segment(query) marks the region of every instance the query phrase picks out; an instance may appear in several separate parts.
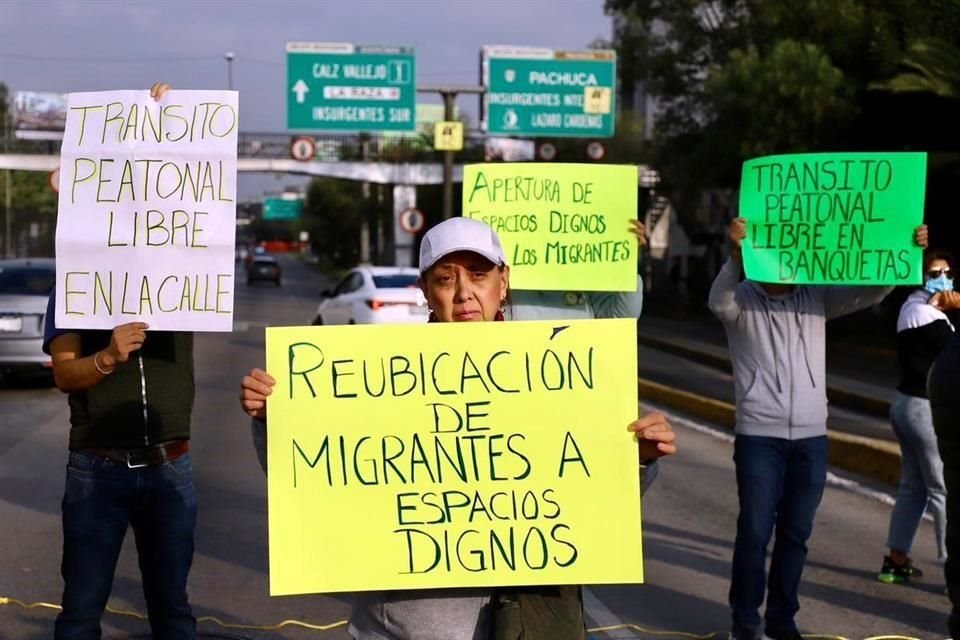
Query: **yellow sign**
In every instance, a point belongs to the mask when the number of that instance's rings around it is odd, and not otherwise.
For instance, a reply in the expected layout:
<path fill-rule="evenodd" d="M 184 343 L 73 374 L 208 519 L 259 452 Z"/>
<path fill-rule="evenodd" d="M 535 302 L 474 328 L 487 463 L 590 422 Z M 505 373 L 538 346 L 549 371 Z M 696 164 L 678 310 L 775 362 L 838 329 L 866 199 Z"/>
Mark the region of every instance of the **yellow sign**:
<path fill-rule="evenodd" d="M 463 181 L 463 215 L 484 221 L 497 231 L 504 245 L 507 261 L 511 268 L 511 286 L 516 289 L 575 291 L 635 291 L 637 284 L 637 237 L 630 231 L 629 220 L 637 218 L 637 167 L 621 165 L 539 163 L 490 163 L 465 166 Z"/>
<path fill-rule="evenodd" d="M 448 323 L 431 325 L 267 328 L 267 368 L 278 382 L 268 402 L 268 460 L 270 573 L 271 595 L 351 591 L 551 584 L 642 583 L 638 454 L 635 440 L 626 427 L 637 416 L 636 363 L 636 322 L 630 319 L 563 322 Z"/>
<path fill-rule="evenodd" d="M 441 121 L 434 124 L 434 147 L 436 150 L 449 151 L 458 151 L 463 149 L 463 123 L 458 121 Z"/>
<path fill-rule="evenodd" d="M 611 112 L 612 98 L 612 92 L 610 88 L 598 87 L 586 87 L 584 90 L 584 111 L 588 114 L 608 114 Z"/>

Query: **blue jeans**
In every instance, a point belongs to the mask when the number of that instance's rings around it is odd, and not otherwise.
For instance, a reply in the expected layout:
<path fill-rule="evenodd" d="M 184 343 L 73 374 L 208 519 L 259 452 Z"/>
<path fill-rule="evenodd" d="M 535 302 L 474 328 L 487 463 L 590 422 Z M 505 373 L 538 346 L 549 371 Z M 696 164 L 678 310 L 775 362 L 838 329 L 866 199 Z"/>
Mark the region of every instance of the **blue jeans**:
<path fill-rule="evenodd" d="M 62 509 L 64 542 L 61 572 L 65 583 L 61 612 L 55 621 L 55 640 L 98 640 L 101 636 L 100 620 L 109 598 L 118 557 L 128 525 L 134 530 L 147 609 L 154 640 L 193 640 L 196 636 L 196 624 L 187 597 L 186 586 L 193 555 L 197 503 L 189 453 L 165 464 L 131 469 L 127 465 L 82 452 L 70 452 Z"/>
<path fill-rule="evenodd" d="M 799 609 L 798 590 L 807 551 L 806 543 L 813 529 L 814 517 L 825 487 L 827 463 L 827 440 L 825 436 L 794 441 L 778 438 L 736 435 L 734 456 L 740 505 L 729 596 L 734 630 L 747 636 L 758 634 L 761 626 L 759 610 L 764 598 L 766 550 L 772 534 L 776 531 L 769 576 L 765 627 L 767 631 L 788 631 L 796 629 L 794 617 Z"/>
<path fill-rule="evenodd" d="M 909 554 L 925 509 L 929 510 L 934 520 L 937 548 L 940 559 L 946 559 L 946 491 L 943 468 L 933 424 L 930 402 L 926 399 L 902 394 L 898 392 L 891 407 L 891 420 L 894 432 L 900 444 L 902 456 L 900 480 L 895 504 L 890 521 L 887 546 L 891 549 Z"/>

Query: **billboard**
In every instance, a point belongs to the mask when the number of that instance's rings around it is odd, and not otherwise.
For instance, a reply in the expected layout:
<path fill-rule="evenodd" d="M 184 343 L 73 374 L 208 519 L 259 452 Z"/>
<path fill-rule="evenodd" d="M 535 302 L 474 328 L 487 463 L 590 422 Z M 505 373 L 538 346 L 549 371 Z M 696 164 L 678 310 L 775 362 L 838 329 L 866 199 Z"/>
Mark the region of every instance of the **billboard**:
<path fill-rule="evenodd" d="M 15 94 L 13 105 L 13 124 L 16 137 L 23 139 L 39 139 L 62 140 L 66 120 L 67 108 L 67 94 L 21 91 Z"/>

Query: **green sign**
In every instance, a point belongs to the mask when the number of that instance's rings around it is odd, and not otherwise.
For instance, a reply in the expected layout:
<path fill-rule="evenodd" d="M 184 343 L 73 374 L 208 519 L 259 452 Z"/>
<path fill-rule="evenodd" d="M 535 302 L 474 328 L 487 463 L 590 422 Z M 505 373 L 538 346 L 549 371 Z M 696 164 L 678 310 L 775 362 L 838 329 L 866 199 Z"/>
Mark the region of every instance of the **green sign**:
<path fill-rule="evenodd" d="M 303 207 L 303 201 L 299 199 L 267 198 L 263 204 L 263 220 L 291 220 L 300 219 Z"/>
<path fill-rule="evenodd" d="M 287 126 L 291 129 L 350 131 L 415 131 L 415 56 L 412 48 L 404 47 L 369 46 L 335 43 L 298 43 L 287 44 Z"/>
<path fill-rule="evenodd" d="M 482 81 L 487 90 L 484 101 L 486 131 L 492 135 L 601 138 L 613 136 L 616 110 L 616 54 L 612 51 L 563 52 L 546 49 L 494 46 L 483 49 Z"/>
<path fill-rule="evenodd" d="M 406 138 L 409 140 L 418 140 L 425 136 L 433 139 L 434 123 L 444 121 L 445 110 L 444 105 L 428 103 L 417 103 L 415 109 L 415 132 L 412 134 L 408 132 L 383 132 L 383 138 Z M 458 120 L 460 115 L 459 109 L 455 106 L 454 111 L 454 120 Z"/>
<path fill-rule="evenodd" d="M 922 250 L 913 240 L 916 227 L 922 224 L 926 177 L 926 153 L 837 153 L 770 156 L 749 160 L 743 164 L 740 198 L 740 216 L 747 221 L 747 236 L 743 243 L 743 258 L 747 276 L 754 281 L 802 284 L 869 284 L 873 285 L 918 284 L 922 282 Z"/>

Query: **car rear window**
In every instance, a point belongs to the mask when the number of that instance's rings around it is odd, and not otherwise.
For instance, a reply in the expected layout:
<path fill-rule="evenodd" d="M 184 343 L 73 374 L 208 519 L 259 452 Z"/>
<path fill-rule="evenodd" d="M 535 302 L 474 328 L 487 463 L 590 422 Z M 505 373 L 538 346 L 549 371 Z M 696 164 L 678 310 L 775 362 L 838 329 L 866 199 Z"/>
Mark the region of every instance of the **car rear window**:
<path fill-rule="evenodd" d="M 276 266 L 277 263 L 272 259 L 255 259 L 253 263 L 256 265 L 267 266 Z"/>
<path fill-rule="evenodd" d="M 27 295 L 38 295 L 49 296 L 54 287 L 55 281 L 55 270 L 45 268 L 25 267 L 0 267 L 0 294 Z"/>
<path fill-rule="evenodd" d="M 417 275 L 385 275 L 383 276 L 373 276 L 375 288 L 400 288 L 417 287 Z"/>

